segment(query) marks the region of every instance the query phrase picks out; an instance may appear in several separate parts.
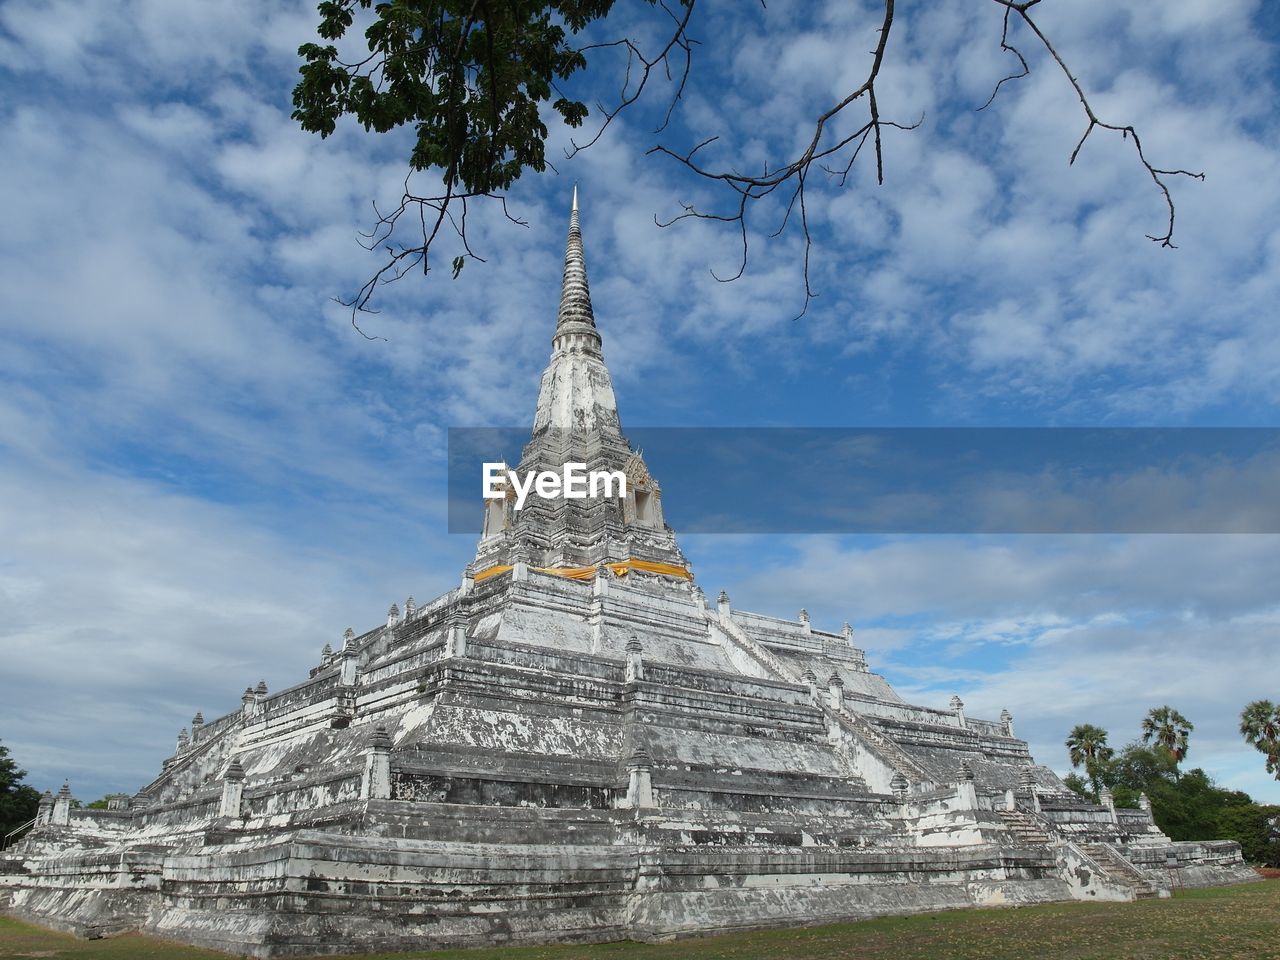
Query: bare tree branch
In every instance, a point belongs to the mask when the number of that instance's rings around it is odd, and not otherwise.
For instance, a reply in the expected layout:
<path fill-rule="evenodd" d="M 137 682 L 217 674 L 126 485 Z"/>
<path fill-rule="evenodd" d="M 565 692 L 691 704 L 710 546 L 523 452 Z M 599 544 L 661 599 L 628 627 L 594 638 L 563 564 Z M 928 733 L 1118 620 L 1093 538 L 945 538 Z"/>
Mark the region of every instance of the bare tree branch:
<path fill-rule="evenodd" d="M 804 302 L 798 316 L 803 316 L 815 294 L 811 284 L 810 263 L 813 242 L 806 213 L 806 190 L 811 166 L 816 163 L 842 187 L 868 139 L 874 144 L 877 184 L 884 181 L 884 128 L 915 129 L 924 118 L 907 125 L 885 120 L 880 113 L 876 85 L 884 62 L 895 15 L 894 0 L 883 0 L 883 17 L 866 75 L 860 84 L 816 119 L 810 141 L 798 155 L 783 163 L 765 164 L 760 175 L 745 175 L 735 171 L 708 168 L 694 161 L 694 154 L 716 138 L 708 138 L 683 155 L 661 144 L 648 151 L 672 158 L 695 175 L 736 192 L 731 213 L 709 212 L 683 202 L 681 213 L 667 222 L 655 220 L 662 227 L 690 218 L 737 223 L 741 253 L 738 271 L 731 277 L 715 279 L 736 280 L 745 272 L 749 250 L 749 231 L 746 223 L 749 201 L 762 199 L 787 182 L 795 185 L 780 227 L 769 236 L 778 237 L 788 225 L 793 207 L 798 203 L 801 213 L 799 220 L 803 241 Z M 1167 232 L 1149 239 L 1171 248 L 1176 208 L 1165 177 L 1184 176 L 1203 180 L 1203 173 L 1158 168 L 1148 160 L 1134 126 L 1108 123 L 1097 115 L 1077 78 L 1072 73 L 1060 53 L 1029 12 L 1042 0 L 991 0 L 1004 9 L 1000 49 L 1017 57 L 1020 70 L 1001 79 L 980 111 L 989 106 L 1006 83 L 1028 76 L 1031 68 L 1022 52 L 1010 42 L 1010 23 L 1015 17 L 1027 26 L 1070 83 L 1084 111 L 1088 126 L 1068 161 L 1073 164 L 1090 132 L 1098 128 L 1119 132 L 1124 139 L 1132 138 L 1138 159 L 1159 190 L 1168 211 Z M 869 117 L 854 133 L 828 141 L 829 128 L 838 116 L 865 97 Z M 845 152 L 842 167 L 822 162 Z"/>
<path fill-rule="evenodd" d="M 808 173 L 812 165 L 836 154 L 857 140 L 858 144 L 841 178 L 842 182 L 867 135 L 872 135 L 876 156 L 878 182 L 883 182 L 883 150 L 882 127 L 889 126 L 905 129 L 913 128 L 881 119 L 875 95 L 875 83 L 883 65 L 895 14 L 894 0 L 884 0 L 884 12 L 867 75 L 861 84 L 817 118 L 812 136 L 804 150 L 796 157 L 770 170 L 767 164 L 759 176 L 707 169 L 693 160 L 694 153 L 711 140 L 705 141 L 687 153 L 680 154 L 660 144 L 647 152 L 669 156 L 698 176 L 721 184 L 737 194 L 737 212 L 730 215 L 702 211 L 689 204 L 683 204 L 684 212 L 661 226 L 668 226 L 679 220 L 691 218 L 738 222 L 741 247 L 741 258 L 738 272 L 728 280 L 739 279 L 745 271 L 749 254 L 749 233 L 746 220 L 748 203 L 769 196 L 782 184 L 794 181 L 795 190 L 783 222 L 784 229 L 793 205 L 799 202 L 801 229 L 804 240 L 803 273 L 804 301 L 797 318 L 804 316 L 816 294 L 811 286 L 810 269 L 812 242 L 805 200 Z M 870 119 L 852 134 L 839 138 L 834 143 L 823 145 L 829 126 L 849 107 L 864 96 L 868 99 Z"/>
<path fill-rule="evenodd" d="M 677 16 L 664 2 L 660 4 L 675 25 L 672 34 L 660 51 L 652 57 L 646 57 L 636 42 L 628 38 L 583 46 L 580 52 L 623 47 L 627 52 L 627 62 L 617 104 L 609 109 L 598 103 L 597 108 L 604 118 L 590 139 L 579 145 L 572 137 L 565 157 L 570 158 L 598 142 L 613 121 L 623 110 L 637 102 L 644 93 L 654 69 L 661 65 L 668 80 L 672 79 L 670 59 L 677 50 L 683 54 L 679 80 L 668 104 L 662 122 L 654 132 L 660 132 L 666 129 L 676 106 L 682 98 L 692 66 L 692 46 L 697 42 L 688 36 L 687 30 L 697 0 L 684 0 L 684 16 Z M 639 79 L 632 90 L 632 69 L 638 63 L 640 68 Z"/>
<path fill-rule="evenodd" d="M 1020 50 L 1008 43 L 1010 18 L 1013 11 L 1007 6 L 1004 13 L 1000 46 L 1003 51 L 1010 52 L 1018 59 L 1021 68 L 1018 73 L 1008 75 L 998 81 L 988 99 L 977 111 L 982 111 L 990 106 L 1005 83 L 1026 77 L 1030 72 L 1029 65 Z"/>
<path fill-rule="evenodd" d="M 446 220 L 462 245 L 465 254 L 454 259 L 453 276 L 458 276 L 461 261 L 468 259 L 483 263 L 488 261 L 473 251 L 467 232 L 468 202 L 479 198 L 499 201 L 505 218 L 514 225 L 528 228 L 528 222 L 510 213 L 505 195 L 494 193 L 452 192 L 446 183 L 445 194 L 434 196 L 421 196 L 410 191 L 411 174 L 406 176 L 402 196 L 395 208 L 384 213 L 374 204 L 376 219 L 371 230 L 360 235 L 360 244 L 371 251 L 383 245 L 387 253 L 387 260 L 361 287 L 351 299 L 333 298 L 338 303 L 351 309 L 351 324 L 365 339 L 385 341 L 384 337 L 371 336 L 362 329 L 357 321 L 358 313 L 377 314 L 369 303 L 380 287 L 398 280 L 420 264 L 425 274 L 430 272 L 430 250 Z M 388 243 L 403 217 L 411 211 L 416 211 L 422 243 L 410 246 L 394 246 Z M 461 205 L 461 216 L 456 216 L 451 208 L 454 204 Z"/>
<path fill-rule="evenodd" d="M 1113 124 L 1100 119 L 1088 99 L 1082 86 L 1054 45 L 1028 11 L 1041 0 L 991 0 L 1006 8 L 1005 35 L 1002 39 L 1002 48 L 1010 49 L 1006 42 L 1009 13 L 1016 14 L 1036 37 L 1067 79 L 1078 99 L 1087 120 L 1086 129 L 1069 157 L 1069 164 L 1073 165 L 1089 135 L 1096 129 L 1104 129 L 1119 133 L 1124 140 L 1132 139 L 1138 159 L 1162 195 L 1167 211 L 1167 228 L 1165 234 L 1158 236 L 1147 234 L 1148 238 L 1169 249 L 1175 246 L 1172 241 L 1176 211 L 1172 195 L 1163 177 L 1183 176 L 1202 181 L 1205 173 L 1178 169 L 1163 169 L 1155 167 L 1146 156 L 1136 129 L 1130 124 Z M 1018 53 L 1024 67 L 1023 77 L 1028 73 L 1025 59 Z M 993 99 L 1000 86 L 998 83 Z"/>

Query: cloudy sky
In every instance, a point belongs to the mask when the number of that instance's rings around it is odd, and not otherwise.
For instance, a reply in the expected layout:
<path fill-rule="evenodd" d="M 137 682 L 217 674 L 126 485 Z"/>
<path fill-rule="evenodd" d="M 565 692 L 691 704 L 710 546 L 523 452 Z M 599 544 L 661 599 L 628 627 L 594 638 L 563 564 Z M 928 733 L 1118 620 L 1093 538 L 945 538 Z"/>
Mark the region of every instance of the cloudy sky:
<path fill-rule="evenodd" d="M 454 585 L 475 541 L 446 533 L 443 445 L 447 427 L 529 423 L 555 314 L 569 192 L 578 181 L 594 301 L 625 424 L 636 426 L 1276 426 L 1280 389 L 1280 197 L 1275 13 L 1250 0 L 1043 3 L 1042 21 L 1105 118 L 1136 124 L 1156 164 L 1206 172 L 1205 182 L 1174 181 L 1178 250 L 1162 250 L 1143 235 L 1163 231 L 1165 210 L 1127 142 L 1097 133 L 1067 166 L 1084 121 L 1069 88 L 1041 57 L 985 111 L 975 112 L 1010 65 L 999 52 L 999 10 L 949 5 L 901 13 L 878 95 L 884 115 L 921 127 L 887 136 L 885 185 L 861 162 L 843 188 L 816 175 L 808 198 L 816 298 L 801 320 L 800 236 L 768 238 L 781 208 L 761 208 L 745 277 L 722 285 L 738 257 L 733 233 L 704 223 L 657 229 L 687 201 L 714 209 L 726 199 L 646 149 L 722 136 L 710 157 L 751 170 L 793 152 L 815 115 L 855 85 L 874 41 L 875 17 L 851 4 L 706 4 L 691 29 L 700 38 L 690 88 L 670 130 L 654 134 L 662 90 L 571 161 L 566 131 L 552 130 L 555 172 L 521 181 L 509 198 L 525 229 L 481 208 L 471 217 L 472 246 L 488 263 L 410 277 L 383 292 L 366 341 L 331 298 L 350 295 L 380 262 L 356 243 L 373 207 L 397 198 L 408 155 L 404 138 L 371 139 L 350 125 L 323 142 L 289 120 L 297 48 L 314 30 L 313 4 L 145 0 L 0 4 L 1 322 L 0 326 L 0 734 L 41 790 L 68 778 L 83 800 L 145 784 L 195 710 L 221 715 L 260 677 L 274 689 L 296 682 L 348 625 L 362 631 L 411 593 L 423 601 Z M 1225 784 L 1280 803 L 1280 788 L 1234 731 L 1245 701 L 1280 697 L 1280 537 L 1240 534 L 1180 536 L 688 536 L 683 543 L 707 592 L 727 589 L 738 607 L 791 616 L 804 605 L 821 627 L 852 620 L 873 664 L 909 698 L 941 707 L 956 692 L 978 717 L 1009 708 L 1040 759 L 1065 772 L 1064 735 L 1075 722 L 1101 723 L 1123 745 L 1149 707 L 1169 702 L 1197 723 L 1190 758 Z M 589 103 L 615 94 L 618 63 L 601 58 L 577 89 Z M 614 25 L 651 38 L 657 28 L 640 21 Z"/>

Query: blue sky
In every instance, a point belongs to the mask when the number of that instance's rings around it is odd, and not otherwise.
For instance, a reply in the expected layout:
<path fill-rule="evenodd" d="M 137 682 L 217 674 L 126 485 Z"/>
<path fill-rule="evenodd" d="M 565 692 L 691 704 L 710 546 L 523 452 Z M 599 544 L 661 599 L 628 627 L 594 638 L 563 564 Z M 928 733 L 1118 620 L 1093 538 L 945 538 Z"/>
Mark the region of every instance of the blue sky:
<path fill-rule="evenodd" d="M 411 593 L 422 601 L 454 585 L 474 542 L 445 532 L 444 432 L 448 427 L 528 423 L 555 316 L 570 186 L 578 181 L 592 293 L 625 426 L 1276 425 L 1280 386 L 1280 194 L 1274 17 L 1252 2 L 1043 3 L 1041 18 L 1104 115 L 1135 123 L 1156 162 L 1206 172 L 1205 182 L 1175 181 L 1179 249 L 1162 251 L 1143 236 L 1162 227 L 1164 210 L 1126 143 L 1094 134 L 1074 168 L 1065 163 L 1084 126 L 1064 80 L 1034 56 L 1032 75 L 975 114 L 1008 64 L 998 54 L 999 11 L 943 7 L 902 13 L 880 89 L 884 114 L 923 126 L 888 137 L 884 186 L 861 164 L 845 188 L 819 182 L 810 195 L 817 299 L 799 321 L 799 235 L 769 239 L 767 208 L 742 281 L 715 282 L 736 260 L 733 235 L 703 223 L 656 229 L 684 200 L 713 206 L 720 197 L 645 150 L 659 142 L 686 148 L 708 132 L 744 167 L 784 156 L 805 136 L 805 119 L 840 96 L 863 68 L 874 24 L 868 9 L 836 4 L 707 5 L 690 89 L 671 131 L 654 134 L 656 102 L 624 117 L 595 147 L 565 161 L 566 131 L 553 130 L 555 173 L 524 179 L 510 196 L 527 229 L 477 210 L 472 243 L 489 262 L 388 287 L 364 341 L 331 297 L 350 294 L 379 264 L 355 243 L 375 200 L 394 200 L 404 175 L 404 138 L 372 139 L 347 126 L 326 141 L 297 131 L 289 116 L 297 47 L 315 27 L 311 3 L 106 0 L 0 5 L 3 336 L 0 363 L 0 734 L 42 790 L 68 777 L 83 799 L 147 782 L 195 710 L 220 715 L 262 676 L 274 689 L 296 682 L 348 625 L 364 629 Z M 808 607 L 820 627 L 852 620 L 872 662 L 908 697 L 940 707 L 958 692 L 976 717 L 1010 709 L 1041 760 L 1064 771 L 1063 735 L 1076 722 L 1102 723 L 1123 744 L 1149 707 L 1170 702 L 1197 723 L 1190 758 L 1225 783 L 1280 802 L 1280 789 L 1233 730 L 1240 706 L 1257 697 L 1280 698 L 1280 539 L 1274 536 L 1016 537 L 700 537 L 681 540 L 706 589 L 728 589 L 738 607 L 785 615 Z M 615 79 L 604 62 L 587 101 L 608 97 Z"/>

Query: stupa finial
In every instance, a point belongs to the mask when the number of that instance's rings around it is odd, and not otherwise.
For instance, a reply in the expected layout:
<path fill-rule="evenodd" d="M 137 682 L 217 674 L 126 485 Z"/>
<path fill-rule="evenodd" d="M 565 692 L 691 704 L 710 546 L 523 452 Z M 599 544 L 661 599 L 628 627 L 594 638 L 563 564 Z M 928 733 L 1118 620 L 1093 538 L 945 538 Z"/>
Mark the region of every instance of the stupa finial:
<path fill-rule="evenodd" d="M 598 355 L 600 346 L 600 339 L 595 327 L 594 317 L 587 280 L 578 206 L 577 189 L 576 184 L 574 189 L 566 248 L 561 300 L 558 315 L 556 334 L 553 342 L 562 347 L 567 347 L 573 344 L 586 347 Z"/>

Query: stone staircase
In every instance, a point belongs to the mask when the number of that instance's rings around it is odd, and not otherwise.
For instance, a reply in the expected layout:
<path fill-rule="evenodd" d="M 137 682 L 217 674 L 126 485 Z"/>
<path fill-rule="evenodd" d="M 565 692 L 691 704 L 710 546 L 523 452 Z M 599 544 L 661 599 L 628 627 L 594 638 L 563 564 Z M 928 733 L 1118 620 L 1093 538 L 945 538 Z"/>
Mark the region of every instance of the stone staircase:
<path fill-rule="evenodd" d="M 1046 846 L 1052 844 L 1052 839 L 1042 826 L 1026 813 L 1018 810 L 1001 810 L 997 813 L 1018 843 Z"/>
<path fill-rule="evenodd" d="M 882 762 L 916 781 L 917 785 L 927 788 L 934 786 L 931 776 L 909 755 L 867 721 L 845 708 L 834 710 L 821 697 L 817 705 L 826 715 L 835 717 L 837 722 L 863 741 L 865 747 L 879 756 Z M 705 616 L 712 629 L 718 628 L 724 636 L 778 679 L 804 685 L 804 680 L 765 647 L 753 639 L 734 622 L 731 614 L 706 610 Z"/>
<path fill-rule="evenodd" d="M 1135 900 L 1152 899 L 1160 897 L 1160 891 L 1148 881 L 1145 875 L 1140 871 L 1121 854 L 1108 844 L 1102 843 L 1080 843 L 1079 847 L 1091 858 L 1095 861 L 1104 874 L 1113 882 L 1128 887 L 1133 890 Z"/>
<path fill-rule="evenodd" d="M 916 761 L 888 737 L 879 731 L 873 724 L 844 707 L 834 711 L 826 703 L 820 704 L 825 713 L 836 716 L 840 722 L 880 755 L 882 759 L 906 776 L 912 777 L 922 789 L 931 789 L 936 785 L 928 771 L 924 770 Z"/>
<path fill-rule="evenodd" d="M 1084 859 L 1091 862 L 1098 872 L 1110 883 L 1131 890 L 1133 900 L 1152 899 L 1162 896 L 1161 891 L 1121 853 L 1109 844 L 1100 842 L 1066 841 L 1067 846 L 1073 848 Z M 1056 843 L 1050 828 L 1039 816 L 1022 809 L 996 811 L 998 815 L 1017 843 L 1049 847 Z"/>

